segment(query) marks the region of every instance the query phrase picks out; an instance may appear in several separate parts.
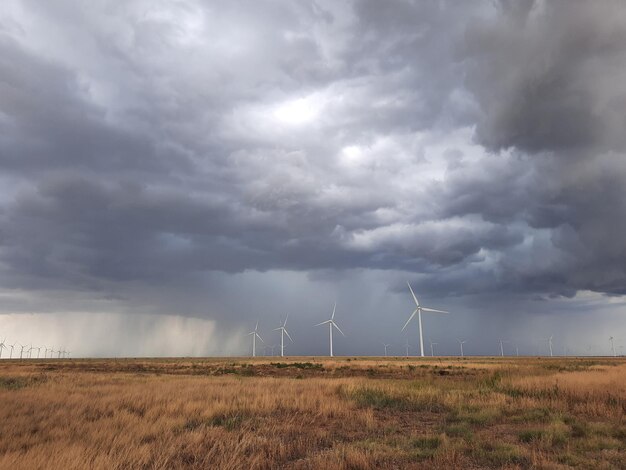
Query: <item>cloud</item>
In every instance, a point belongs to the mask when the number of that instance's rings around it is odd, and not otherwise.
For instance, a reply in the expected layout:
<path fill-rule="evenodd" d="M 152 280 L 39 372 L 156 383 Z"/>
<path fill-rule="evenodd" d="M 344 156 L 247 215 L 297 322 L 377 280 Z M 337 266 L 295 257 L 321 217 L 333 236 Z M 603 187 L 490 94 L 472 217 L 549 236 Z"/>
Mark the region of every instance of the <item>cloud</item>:
<path fill-rule="evenodd" d="M 514 295 L 520 305 L 534 298 L 572 297 L 583 290 L 621 296 L 626 282 L 624 181 L 626 177 L 624 126 L 626 14 L 618 1 L 586 2 L 391 2 L 297 2 L 260 5 L 246 0 L 224 4 L 184 1 L 175 3 L 136 1 L 115 5 L 95 1 L 87 8 L 69 0 L 51 6 L 36 2 L 8 2 L 0 16 L 0 269 L 4 289 L 27 292 L 34 310 L 46 311 L 41 293 L 62 292 L 66 298 L 116 299 L 115 311 L 171 314 L 173 298 L 181 315 L 204 316 L 197 307 L 224 282 L 254 273 L 278 280 L 303 274 L 313 287 L 356 273 L 382 283 L 392 298 L 409 277 L 419 289 L 444 299 L 467 298 L 479 306 L 499 295 Z M 209 314 L 228 324 L 246 320 L 222 305 Z M 267 284 L 252 276 L 248 288 Z"/>

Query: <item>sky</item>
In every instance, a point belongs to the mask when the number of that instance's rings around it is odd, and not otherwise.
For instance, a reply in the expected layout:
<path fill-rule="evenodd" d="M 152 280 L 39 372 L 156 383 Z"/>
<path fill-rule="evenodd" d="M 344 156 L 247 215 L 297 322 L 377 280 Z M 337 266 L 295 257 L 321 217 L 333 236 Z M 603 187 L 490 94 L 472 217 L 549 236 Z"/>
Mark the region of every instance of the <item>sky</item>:
<path fill-rule="evenodd" d="M 74 356 L 250 355 L 250 337 L 245 336 L 257 323 L 267 346 L 280 342 L 275 328 L 289 313 L 287 355 L 318 355 L 328 353 L 327 329 L 312 326 L 328 318 L 336 301 L 336 320 L 346 336 L 334 335 L 336 355 L 382 355 L 382 343 L 392 343 L 390 354 L 403 354 L 406 341 L 418 351 L 417 323 L 400 330 L 414 308 L 406 283 L 410 281 L 422 304 L 451 313 L 423 315 L 426 350 L 435 342 L 435 354 L 458 354 L 460 338 L 467 354 L 497 354 L 501 338 L 508 354 L 546 354 L 549 335 L 558 354 L 611 354 L 609 336 L 614 336 L 618 354 L 626 347 L 626 12 L 622 1 L 344 1 L 66 1 L 5 0 L 0 11 L 0 341 L 70 350 Z"/>

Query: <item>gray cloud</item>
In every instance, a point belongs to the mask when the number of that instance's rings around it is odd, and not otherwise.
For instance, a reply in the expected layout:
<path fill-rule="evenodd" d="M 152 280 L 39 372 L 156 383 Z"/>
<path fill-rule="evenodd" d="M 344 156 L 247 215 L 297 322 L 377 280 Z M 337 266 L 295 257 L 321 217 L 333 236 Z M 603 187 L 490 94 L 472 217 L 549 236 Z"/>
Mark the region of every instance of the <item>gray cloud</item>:
<path fill-rule="evenodd" d="M 112 298 L 119 312 L 147 311 L 202 316 L 200 307 L 228 281 L 253 272 L 247 288 L 258 290 L 262 280 L 304 275 L 314 287 L 354 274 L 381 283 L 393 298 L 408 276 L 420 290 L 447 302 L 463 299 L 479 310 L 500 295 L 513 295 L 520 308 L 534 298 L 572 297 L 583 291 L 623 295 L 626 284 L 626 247 L 620 234 L 626 229 L 624 135 L 626 9 L 618 2 L 454 2 L 374 2 L 206 3 L 190 2 L 92 2 L 88 8 L 75 2 L 8 2 L 0 17 L 0 271 L 4 289 L 28 292 L 34 311 L 41 292 L 58 292 L 67 298 Z M 250 308 L 225 301 L 211 306 L 207 315 L 235 325 L 253 316 L 232 313 Z"/>

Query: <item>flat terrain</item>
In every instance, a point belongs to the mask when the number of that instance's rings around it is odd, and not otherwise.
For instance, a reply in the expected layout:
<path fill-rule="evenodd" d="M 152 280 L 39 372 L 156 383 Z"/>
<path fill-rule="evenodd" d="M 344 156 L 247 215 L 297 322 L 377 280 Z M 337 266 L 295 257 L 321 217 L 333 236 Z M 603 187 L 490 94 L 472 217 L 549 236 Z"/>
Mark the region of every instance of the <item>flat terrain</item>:
<path fill-rule="evenodd" d="M 626 469 L 626 360 L 610 358 L 348 358 L 271 358 L 247 359 L 0 360 L 0 468 L 117 469 L 143 468 L 150 469 L 194 468 L 221 469 L 359 469 L 382 468 L 414 469 L 547 468 Z"/>

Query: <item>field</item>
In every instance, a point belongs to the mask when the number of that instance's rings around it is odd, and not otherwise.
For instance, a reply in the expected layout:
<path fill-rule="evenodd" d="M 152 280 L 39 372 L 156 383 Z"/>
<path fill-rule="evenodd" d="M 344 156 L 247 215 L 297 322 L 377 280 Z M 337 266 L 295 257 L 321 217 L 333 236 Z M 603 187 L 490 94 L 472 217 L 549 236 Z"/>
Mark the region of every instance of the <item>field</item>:
<path fill-rule="evenodd" d="M 107 469 L 165 469 L 188 468 L 227 469 L 367 469 L 380 468 L 419 469 L 541 468 L 552 469 L 581 468 L 597 469 L 626 468 L 626 360 L 609 358 L 407 358 L 271 358 L 247 359 L 0 360 L 0 468 Z"/>

